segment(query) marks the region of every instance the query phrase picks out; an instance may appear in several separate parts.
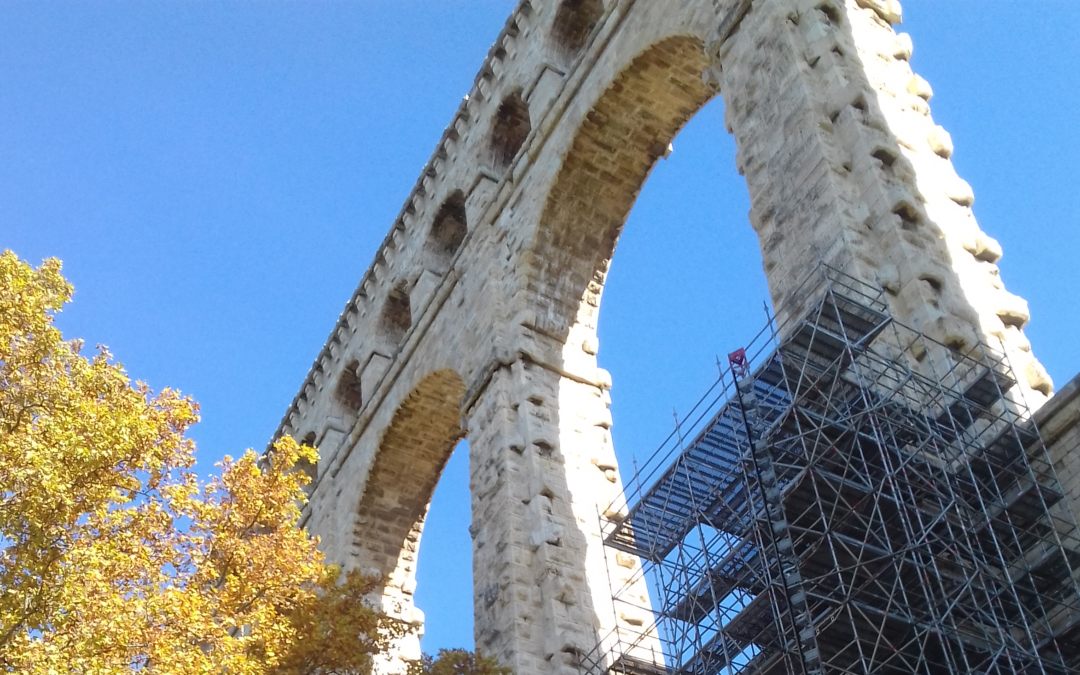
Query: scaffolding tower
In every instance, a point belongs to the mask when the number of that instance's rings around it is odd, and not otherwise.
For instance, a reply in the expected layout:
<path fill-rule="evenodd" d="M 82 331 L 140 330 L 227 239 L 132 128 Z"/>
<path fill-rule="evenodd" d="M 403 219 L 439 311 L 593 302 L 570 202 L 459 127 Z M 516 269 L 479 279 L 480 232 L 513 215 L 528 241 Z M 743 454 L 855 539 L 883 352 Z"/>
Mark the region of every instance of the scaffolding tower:
<path fill-rule="evenodd" d="M 640 575 L 649 580 L 654 621 L 617 629 L 580 660 L 584 671 L 594 675 L 616 672 L 630 675 L 1009 674 L 1065 675 L 1080 672 L 1080 533 L 1006 360 L 984 344 L 959 352 L 891 319 L 883 292 L 825 267 L 815 283 L 817 300 L 798 320 L 778 330 L 772 320 L 750 347 L 733 354 L 715 386 L 629 484 L 621 503 L 606 510 L 626 515 L 602 520 L 608 554 L 641 561 L 629 578 L 612 581 L 616 615 L 641 616 Z"/>

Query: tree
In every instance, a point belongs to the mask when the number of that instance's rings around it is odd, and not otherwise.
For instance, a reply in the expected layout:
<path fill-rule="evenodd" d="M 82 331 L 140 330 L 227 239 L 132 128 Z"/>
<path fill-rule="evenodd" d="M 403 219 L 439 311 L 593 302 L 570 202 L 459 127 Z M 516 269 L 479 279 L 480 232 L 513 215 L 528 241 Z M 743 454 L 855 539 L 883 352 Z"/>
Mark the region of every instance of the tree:
<path fill-rule="evenodd" d="M 474 653 L 460 649 L 441 649 L 437 658 L 425 654 L 419 663 L 415 664 L 410 675 L 511 675 L 512 670 L 508 668 L 499 666 L 493 658 L 482 656 L 478 651 Z"/>
<path fill-rule="evenodd" d="M 203 482 L 193 472 L 195 446 L 184 434 L 198 419 L 197 403 L 168 388 L 154 395 L 144 383 L 132 382 L 104 348 L 85 358 L 80 341 L 65 341 L 52 320 L 73 294 L 57 260 L 47 260 L 36 270 L 5 250 L 0 261 L 0 668 L 17 673 L 122 673 L 288 675 L 366 672 L 372 659 L 406 628 L 373 610 L 363 598 L 377 589 L 379 580 L 341 572 L 323 561 L 315 540 L 296 526 L 309 476 L 294 468 L 299 461 L 316 462 L 315 450 L 283 437 L 262 459 L 249 449 L 239 459 L 224 458 L 219 476 Z M 470 667 L 482 666 L 476 675 L 503 675 L 490 659 L 476 658 Z"/>

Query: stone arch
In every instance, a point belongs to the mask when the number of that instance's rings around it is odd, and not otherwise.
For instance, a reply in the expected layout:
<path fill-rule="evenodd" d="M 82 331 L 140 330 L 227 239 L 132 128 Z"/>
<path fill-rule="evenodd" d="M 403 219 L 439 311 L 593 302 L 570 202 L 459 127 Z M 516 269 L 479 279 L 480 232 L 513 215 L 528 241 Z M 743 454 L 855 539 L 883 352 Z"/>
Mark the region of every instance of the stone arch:
<path fill-rule="evenodd" d="M 464 193 L 460 190 L 455 190 L 446 197 L 435 216 L 428 235 L 427 246 L 438 261 L 446 267 L 466 236 L 468 228 Z"/>
<path fill-rule="evenodd" d="M 360 364 L 358 360 L 352 359 L 346 365 L 339 377 L 335 392 L 336 398 L 349 412 L 354 413 L 360 409 L 363 402 L 361 382 L 359 374 Z"/>
<path fill-rule="evenodd" d="M 572 326 L 580 323 L 595 331 L 600 296 L 615 245 L 634 202 L 657 160 L 666 154 L 671 141 L 696 112 L 717 94 L 717 89 L 703 83 L 702 74 L 710 64 L 701 38 L 682 35 L 663 39 L 643 51 L 620 72 L 582 121 L 546 201 L 534 245 L 534 272 L 540 284 L 538 326 L 550 334 L 565 337 Z"/>
<path fill-rule="evenodd" d="M 464 380 L 454 371 L 446 369 L 433 372 L 422 379 L 399 405 L 382 437 L 367 476 L 358 509 L 353 536 L 353 547 L 361 567 L 367 572 L 381 575 L 385 579 L 384 609 L 395 615 L 409 611 L 415 585 L 416 557 L 423 525 L 434 490 L 453 449 L 465 435 L 460 423 L 460 404 L 465 392 Z"/>
<path fill-rule="evenodd" d="M 604 13 L 604 4 L 602 0 L 562 0 L 558 6 L 552 24 L 550 39 L 556 54 L 565 61 L 571 61 L 582 49 Z"/>
<path fill-rule="evenodd" d="M 497 171 L 505 171 L 521 149 L 531 129 L 531 123 L 528 105 L 522 97 L 520 90 L 515 90 L 506 96 L 497 109 L 494 116 L 487 150 L 488 154 L 487 160 Z"/>
<path fill-rule="evenodd" d="M 412 324 L 412 317 L 410 299 L 405 283 L 400 281 L 388 294 L 380 316 L 378 329 L 382 336 L 395 347 L 399 346 Z"/>

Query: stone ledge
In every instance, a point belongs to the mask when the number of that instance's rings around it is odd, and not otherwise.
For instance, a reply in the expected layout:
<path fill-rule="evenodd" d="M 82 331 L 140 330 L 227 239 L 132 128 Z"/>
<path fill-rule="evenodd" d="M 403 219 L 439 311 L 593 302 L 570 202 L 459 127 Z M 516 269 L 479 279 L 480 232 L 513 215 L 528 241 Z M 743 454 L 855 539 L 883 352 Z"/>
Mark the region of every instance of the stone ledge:
<path fill-rule="evenodd" d="M 1080 373 L 1067 384 L 1056 392 L 1054 396 L 1035 413 L 1033 419 L 1039 431 L 1046 446 L 1051 447 L 1080 422 Z"/>

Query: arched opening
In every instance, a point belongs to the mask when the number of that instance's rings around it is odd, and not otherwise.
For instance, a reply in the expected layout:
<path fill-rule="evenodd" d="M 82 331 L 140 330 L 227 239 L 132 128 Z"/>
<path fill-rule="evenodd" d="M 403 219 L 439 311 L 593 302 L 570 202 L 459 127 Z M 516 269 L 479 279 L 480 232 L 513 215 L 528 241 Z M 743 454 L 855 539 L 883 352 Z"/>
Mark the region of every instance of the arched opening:
<path fill-rule="evenodd" d="M 381 334 L 392 344 L 398 346 L 411 326 L 412 319 L 409 295 L 403 284 L 392 289 L 387 297 L 380 317 L 379 328 Z"/>
<path fill-rule="evenodd" d="M 416 586 L 416 569 L 420 538 L 434 490 L 455 446 L 466 435 L 460 425 L 460 405 L 466 386 L 458 374 L 450 370 L 438 370 L 423 378 L 399 406 L 382 438 L 373 464 L 369 472 L 357 514 L 353 547 L 361 569 L 384 577 L 383 609 L 417 626 L 422 622 L 413 611 L 413 597 Z"/>
<path fill-rule="evenodd" d="M 624 67 L 582 119 L 547 198 L 533 246 L 532 268 L 523 272 L 528 275 L 537 333 L 565 342 L 563 355 L 570 364 L 570 351 L 596 352 L 582 346 L 599 329 L 599 311 L 616 245 L 638 197 L 660 159 L 668 157 L 677 135 L 716 98 L 718 91 L 703 80 L 702 73 L 711 65 L 700 38 L 676 35 L 653 44 Z M 711 358 L 683 364 L 680 373 L 699 372 L 687 381 L 704 383 L 699 390 L 677 377 L 668 378 L 667 396 L 652 387 L 636 387 L 637 409 L 645 413 L 651 424 L 639 424 L 624 412 L 630 399 L 619 385 L 619 375 L 639 370 L 630 358 L 625 368 L 611 367 L 616 384 L 612 408 L 614 444 L 625 470 L 633 466 L 629 456 L 647 457 L 671 430 L 670 405 L 677 402 L 693 403 L 716 377 Z M 693 192 L 688 182 L 668 185 L 666 209 L 655 209 L 653 216 L 658 223 L 647 257 L 662 261 L 655 273 L 682 277 L 688 286 L 698 283 L 698 273 L 728 265 L 723 241 L 711 248 L 713 260 L 697 254 L 695 236 L 683 230 L 683 201 L 702 201 L 702 194 Z M 674 316 L 670 305 L 657 311 L 659 329 L 643 331 L 637 362 L 646 363 L 679 350 L 668 342 L 688 322 L 705 314 L 704 349 L 714 354 L 754 333 L 716 334 L 729 317 L 716 314 L 720 302 L 706 296 L 698 296 L 703 306 L 684 306 L 700 316 Z M 732 227 L 720 227 L 715 216 L 702 218 L 704 226 L 740 232 L 740 249 L 751 254 L 734 266 L 750 271 L 757 283 L 756 290 L 765 291 L 762 259 L 747 218 L 749 200 L 745 182 L 734 176 L 734 145 L 726 139 L 722 162 L 742 208 L 731 212 Z M 725 294 L 745 317 L 759 328 L 765 317 L 757 300 L 735 293 Z M 721 100 L 717 99 L 710 113 L 701 118 L 704 133 L 717 138 L 725 136 Z M 625 625 L 641 626 L 641 618 L 618 615 L 597 619 L 620 629 Z M 625 436 L 619 420 L 630 422 L 634 433 Z M 676 143 L 671 157 L 677 158 L 681 147 Z"/>
<path fill-rule="evenodd" d="M 536 277 L 541 287 L 535 300 L 545 310 L 536 312 L 541 329 L 551 335 L 566 336 L 574 325 L 583 324 L 586 329 L 595 332 L 600 297 L 618 237 L 638 194 L 658 159 L 665 155 L 677 132 L 718 92 L 703 82 L 701 74 L 710 64 L 700 39 L 679 35 L 657 43 L 634 59 L 605 91 L 580 126 L 559 175 L 548 196 L 535 244 Z"/>
<path fill-rule="evenodd" d="M 358 412 L 362 405 L 362 395 L 361 380 L 358 373 L 360 366 L 359 361 L 352 359 L 344 368 L 339 378 L 335 393 L 338 400 L 348 409 L 352 412 Z"/>
<path fill-rule="evenodd" d="M 471 525 L 470 464 L 468 440 L 463 440 L 453 450 L 433 493 L 429 512 L 425 517 L 425 531 L 420 543 L 417 579 L 416 604 L 425 612 L 425 631 L 422 642 L 425 653 L 436 654 L 440 648 L 469 648 L 473 643 L 474 635 L 473 606 L 473 571 Z"/>
<path fill-rule="evenodd" d="M 447 264 L 459 248 L 467 233 L 467 224 L 465 204 L 465 196 L 461 190 L 455 190 L 446 199 L 440 207 L 432 223 L 427 242 L 428 247 L 443 264 Z"/>
<path fill-rule="evenodd" d="M 602 0 L 562 0 L 556 12 L 551 29 L 551 41 L 558 56 L 565 62 L 570 62 L 581 51 L 603 14 L 604 8 Z"/>
<path fill-rule="evenodd" d="M 630 212 L 604 287 L 601 317 L 598 323 L 599 365 L 610 372 L 615 386 L 612 392 L 612 439 L 624 480 L 630 481 L 635 458 L 641 462 L 672 429 L 672 410 L 683 416 L 716 378 L 715 358 L 735 350 L 761 329 L 765 318 L 762 301 L 769 297 L 756 234 L 745 218 L 750 206 L 745 180 L 735 169 L 735 139 L 724 131 L 724 101 L 718 96 L 706 104 L 675 137 L 671 156 L 657 164 Z"/>
<path fill-rule="evenodd" d="M 507 169 L 520 150 L 531 129 L 531 125 L 527 103 L 522 99 L 520 91 L 515 91 L 506 97 L 497 109 L 493 120 L 488 149 L 488 162 L 499 172 Z"/>

